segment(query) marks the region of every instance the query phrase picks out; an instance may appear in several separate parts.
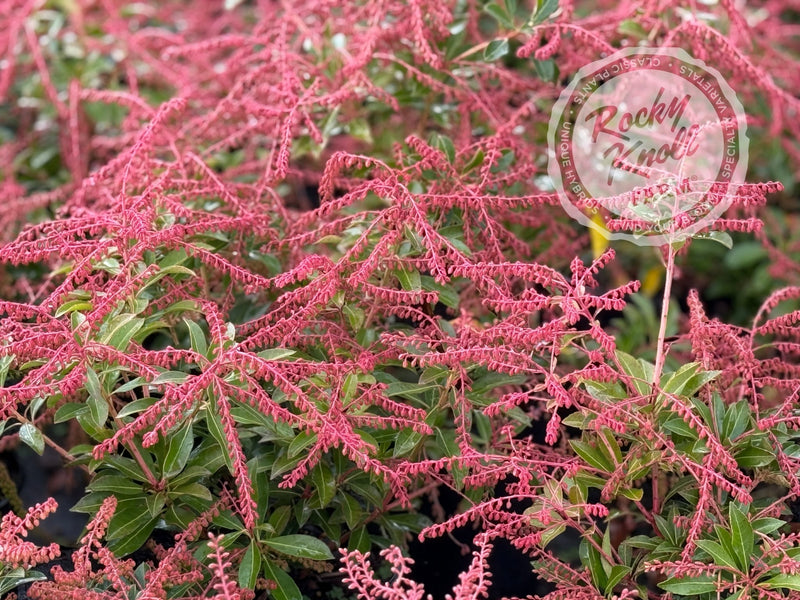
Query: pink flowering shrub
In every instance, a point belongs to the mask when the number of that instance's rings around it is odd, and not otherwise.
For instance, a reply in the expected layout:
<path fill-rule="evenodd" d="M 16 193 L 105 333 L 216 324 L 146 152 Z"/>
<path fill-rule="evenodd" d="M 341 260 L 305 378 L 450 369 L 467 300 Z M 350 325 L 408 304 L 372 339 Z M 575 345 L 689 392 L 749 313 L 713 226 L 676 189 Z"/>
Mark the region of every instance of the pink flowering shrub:
<path fill-rule="evenodd" d="M 459 600 L 493 596 L 492 552 L 501 539 L 527 557 L 550 598 L 785 598 L 800 591 L 800 535 L 790 525 L 800 494 L 800 412 L 798 228 L 795 216 L 766 208 L 769 194 L 788 204 L 800 154 L 798 13 L 789 2 L 519 2 L 389 0 L 378 2 L 163 2 L 2 0 L 0 84 L 0 451 L 25 443 L 40 454 L 47 445 L 89 474 L 88 489 L 75 509 L 91 518 L 69 567 L 54 566 L 46 579 L 31 569 L 58 554 L 21 538 L 55 507 L 52 501 L 5 518 L 0 536 L 0 591 L 34 578 L 30 598 L 271 598 L 301 600 L 304 580 L 335 578 L 362 600 L 425 599 L 403 550 L 409 541 L 468 531 L 474 556 L 450 595 Z M 683 48 L 721 70 L 748 109 L 753 174 L 726 216 L 697 238 L 758 241 L 778 277 L 748 327 L 727 324 L 708 312 L 697 290 L 682 292 L 670 309 L 670 287 L 685 256 L 709 241 L 692 241 L 645 255 L 624 244 L 611 250 L 567 218 L 546 176 L 548 115 L 566 80 L 585 63 L 637 43 Z M 652 335 L 641 340 L 624 325 L 660 286 L 636 273 L 661 275 L 660 259 L 668 265 L 662 318 Z M 437 498 L 446 489 L 462 498 L 456 510 L 446 509 Z M 372 568 L 377 555 L 390 567 L 385 579 Z"/>

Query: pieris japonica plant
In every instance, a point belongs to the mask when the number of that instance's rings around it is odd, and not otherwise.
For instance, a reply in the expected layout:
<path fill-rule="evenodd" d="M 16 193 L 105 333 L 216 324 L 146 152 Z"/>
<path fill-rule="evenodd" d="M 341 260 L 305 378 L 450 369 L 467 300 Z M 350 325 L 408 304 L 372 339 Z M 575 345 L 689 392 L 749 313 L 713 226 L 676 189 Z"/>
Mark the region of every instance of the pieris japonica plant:
<path fill-rule="evenodd" d="M 503 566 L 491 562 L 499 540 L 526 557 L 543 587 L 518 594 L 565 598 L 784 598 L 800 592 L 800 540 L 791 525 L 800 490 L 797 242 L 770 230 L 767 196 L 782 198 L 779 178 L 794 179 L 799 152 L 797 11 L 781 0 L 741 4 L 728 0 L 637 2 L 383 0 L 379 2 L 245 1 L 1 0 L 0 66 L 0 451 L 50 448 L 89 477 L 85 495 L 72 509 L 89 517 L 69 563 L 36 572 L 62 550 L 22 539 L 55 507 L 53 500 L 31 507 L 15 507 L 13 483 L 0 472 L 0 488 L 10 500 L 0 533 L 0 594 L 37 579 L 26 593 L 40 599 L 266 598 L 300 600 L 322 581 L 363 600 L 423 600 L 428 593 L 412 576 L 408 541 L 466 533 L 474 558 L 451 590 L 453 600 L 492 597 Z M 708 227 L 644 253 L 588 233 L 565 213 L 547 171 L 547 122 L 569 76 L 593 60 L 636 45 L 682 47 L 724 74 L 747 111 L 753 177 L 734 192 L 729 211 Z M 727 324 L 705 309 L 701 291 L 672 292 L 687 254 L 703 244 L 734 239 L 726 232 L 759 239 L 783 277 L 747 326 Z M 664 302 L 650 335 L 638 339 L 627 328 L 661 287 Z M 762 167 L 766 148 L 782 157 L 781 168 Z M 609 232 L 637 226 L 621 217 L 604 223 Z M 461 499 L 454 509 L 438 501 L 445 489 Z"/>

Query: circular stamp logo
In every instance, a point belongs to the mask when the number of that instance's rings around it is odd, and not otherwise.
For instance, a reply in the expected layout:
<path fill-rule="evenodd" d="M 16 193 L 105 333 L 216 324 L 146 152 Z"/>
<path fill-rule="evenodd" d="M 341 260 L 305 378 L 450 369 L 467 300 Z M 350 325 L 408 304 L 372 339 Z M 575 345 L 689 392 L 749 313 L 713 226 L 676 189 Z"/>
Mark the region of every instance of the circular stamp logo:
<path fill-rule="evenodd" d="M 677 48 L 628 48 L 581 68 L 554 106 L 548 131 L 549 155 L 548 172 L 569 215 L 611 239 L 625 239 L 641 245 L 660 245 L 685 239 L 708 227 L 729 207 L 746 175 L 748 145 L 745 113 L 735 94 L 719 72 Z"/>

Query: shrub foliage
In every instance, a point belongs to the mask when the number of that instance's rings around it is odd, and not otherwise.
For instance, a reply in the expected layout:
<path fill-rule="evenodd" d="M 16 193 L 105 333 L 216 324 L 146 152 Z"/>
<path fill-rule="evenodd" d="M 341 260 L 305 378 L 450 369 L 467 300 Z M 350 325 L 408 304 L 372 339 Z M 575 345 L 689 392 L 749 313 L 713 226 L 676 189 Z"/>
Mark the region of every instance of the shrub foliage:
<path fill-rule="evenodd" d="M 498 538 L 510 542 L 552 588 L 546 598 L 785 598 L 800 590 L 800 536 L 789 524 L 800 492 L 798 231 L 796 219 L 765 207 L 768 193 L 789 204 L 792 183 L 800 156 L 798 15 L 789 2 L 617 2 L 432 0 L 131 3 L 119 0 L 2 1 L 0 41 L 0 263 L 0 450 L 23 442 L 41 454 L 46 445 L 91 475 L 86 495 L 75 508 L 92 518 L 69 568 L 55 567 L 27 593 L 41 599 L 209 598 L 301 599 L 302 573 L 332 571 L 339 553 L 345 583 L 363 600 L 425 598 L 402 552 L 410 533 L 422 539 L 469 530 L 475 557 L 451 593 L 458 600 L 491 594 L 490 556 Z M 751 179 L 726 217 L 698 238 L 759 240 L 777 276 L 748 327 L 725 324 L 704 308 L 702 290 L 683 293 L 662 316 L 676 335 L 644 335 L 650 299 L 660 285 L 660 257 L 593 239 L 566 217 L 546 176 L 549 110 L 569 77 L 587 62 L 637 43 L 684 48 L 722 71 L 747 108 L 751 135 Z M 50 500 L 20 515 L 6 514 L 0 534 L 0 594 L 42 576 L 33 569 L 60 551 L 22 540 L 55 506 Z M 669 283 L 688 250 L 711 242 L 694 239 L 682 248 L 663 247 Z M 393 573 L 389 582 L 375 574 L 366 555 L 378 549 Z M 436 498 L 447 487 L 463 499 L 456 511 L 445 510 Z M 564 549 L 563 539 L 578 540 L 576 553 Z"/>

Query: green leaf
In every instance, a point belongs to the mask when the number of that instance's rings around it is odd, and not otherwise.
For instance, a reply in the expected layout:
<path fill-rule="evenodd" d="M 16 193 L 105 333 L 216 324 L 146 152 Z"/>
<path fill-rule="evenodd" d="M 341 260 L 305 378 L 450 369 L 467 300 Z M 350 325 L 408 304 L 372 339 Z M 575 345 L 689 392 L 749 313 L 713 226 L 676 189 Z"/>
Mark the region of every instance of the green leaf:
<path fill-rule="evenodd" d="M 589 569 L 594 586 L 599 589 L 604 589 L 607 582 L 607 574 L 605 570 L 605 563 L 598 549 L 593 545 L 588 543 L 587 539 L 583 539 L 579 546 L 579 557 L 582 563 Z"/>
<path fill-rule="evenodd" d="M 683 365 L 674 373 L 665 375 L 662 379 L 661 387 L 663 392 L 676 395 L 681 394 L 686 384 L 699 370 L 700 365 L 694 362 Z"/>
<path fill-rule="evenodd" d="M 418 291 L 422 289 L 420 276 L 419 272 L 415 270 L 411 271 L 408 271 L 404 269 L 396 269 L 394 273 L 400 283 L 402 288 L 407 291 Z"/>
<path fill-rule="evenodd" d="M 272 360 L 276 361 L 293 356 L 297 352 L 291 349 L 285 348 L 271 348 L 258 352 L 257 355 L 261 358 L 267 360 Z"/>
<path fill-rule="evenodd" d="M 105 491 L 114 493 L 114 495 L 140 495 L 144 492 L 142 486 L 133 482 L 129 478 L 119 475 L 104 475 L 98 477 L 87 486 L 88 490 L 95 492 Z"/>
<path fill-rule="evenodd" d="M 405 396 L 415 396 L 431 390 L 438 389 L 442 387 L 440 383 L 434 382 L 430 382 L 426 384 L 411 383 L 405 382 L 392 382 L 387 387 L 385 392 L 386 396 L 391 397 L 400 395 Z"/>
<path fill-rule="evenodd" d="M 540 24 L 546 20 L 557 9 L 559 4 L 558 0 L 537 0 L 537 7 L 532 16 L 530 22 L 530 26 L 535 26 Z"/>
<path fill-rule="evenodd" d="M 274 530 L 277 534 L 281 534 L 288 524 L 291 517 L 291 507 L 288 505 L 281 505 L 274 510 L 270 516 L 268 523 Z"/>
<path fill-rule="evenodd" d="M 507 38 L 502 38 L 491 41 L 484 51 L 483 56 L 484 61 L 489 62 L 495 61 L 505 56 L 509 51 L 509 43 Z"/>
<path fill-rule="evenodd" d="M 599 432 L 600 438 L 598 441 L 598 445 L 602 447 L 605 454 L 609 456 L 615 467 L 623 462 L 623 455 L 619 444 L 610 428 L 606 427 L 602 427 Z"/>
<path fill-rule="evenodd" d="M 263 568 L 264 576 L 268 579 L 276 583 L 276 588 L 270 590 L 270 595 L 276 600 L 302 600 L 303 596 L 293 579 L 284 571 L 271 561 L 265 559 Z"/>
<path fill-rule="evenodd" d="M 689 424 L 684 421 L 681 417 L 673 417 L 663 423 L 662 427 L 666 430 L 679 435 L 693 439 L 697 439 L 698 435 L 697 431 L 691 428 Z"/>
<path fill-rule="evenodd" d="M 157 402 L 159 400 L 150 396 L 145 398 L 137 399 L 127 404 L 117 413 L 117 417 L 121 418 L 142 412 Z"/>
<path fill-rule="evenodd" d="M 91 368 L 86 368 L 86 379 L 85 386 L 90 396 L 95 396 L 99 398 L 103 398 L 103 394 L 102 387 L 96 372 Z"/>
<path fill-rule="evenodd" d="M 502 7 L 495 2 L 491 2 L 484 7 L 484 10 L 491 15 L 501 24 L 508 29 L 514 29 L 514 24 L 511 16 L 508 12 L 505 7 Z"/>
<path fill-rule="evenodd" d="M 116 455 L 108 455 L 102 461 L 128 477 L 143 482 L 147 482 L 147 477 L 143 472 L 141 466 L 132 459 Z"/>
<path fill-rule="evenodd" d="M 730 250 L 733 246 L 733 240 L 731 236 L 727 232 L 719 231 L 710 231 L 697 237 L 708 239 L 716 242 L 721 244 Z"/>
<path fill-rule="evenodd" d="M 19 439 L 34 450 L 37 454 L 42 455 L 44 451 L 45 442 L 42 433 L 33 425 L 29 423 L 24 423 L 19 430 Z"/>
<path fill-rule="evenodd" d="M 340 495 L 341 500 L 340 502 L 345 520 L 348 527 L 352 530 L 360 521 L 364 514 L 360 504 L 353 496 L 345 493 Z"/>
<path fill-rule="evenodd" d="M 77 502 L 70 510 L 72 512 L 95 514 L 109 494 L 96 492 L 93 492 L 86 495 Z"/>
<path fill-rule="evenodd" d="M 171 486 L 181 486 L 187 483 L 194 482 L 211 474 L 211 470 L 205 467 L 205 462 L 201 462 L 202 466 L 198 464 L 191 465 L 186 468 L 179 474 L 171 478 L 169 482 Z"/>
<path fill-rule="evenodd" d="M 545 60 L 535 60 L 534 65 L 539 76 L 544 82 L 551 83 L 555 83 L 558 79 L 560 72 L 557 63 L 552 58 Z"/>
<path fill-rule="evenodd" d="M 641 500 L 645 492 L 640 488 L 625 488 L 618 491 L 618 494 L 633 501 L 637 502 Z"/>
<path fill-rule="evenodd" d="M 754 531 L 757 531 L 762 534 L 769 534 L 787 524 L 786 521 L 780 519 L 768 517 L 763 517 L 753 521 L 752 524 Z"/>
<path fill-rule="evenodd" d="M 212 501 L 212 495 L 209 489 L 205 486 L 199 483 L 189 483 L 187 484 L 171 488 L 169 495 L 175 499 L 180 499 L 187 496 L 193 497 L 208 501 Z"/>
<path fill-rule="evenodd" d="M 448 160 L 452 165 L 455 161 L 456 154 L 454 144 L 450 138 L 438 132 L 433 132 L 429 138 L 430 145 L 439 150 L 445 155 Z M 419 279 L 419 272 L 414 271 L 417 275 L 417 279 Z"/>
<path fill-rule="evenodd" d="M 631 572 L 631 568 L 624 565 L 615 565 L 611 568 L 605 587 L 605 594 L 607 595 L 611 593 L 616 585 L 626 576 Z"/>
<path fill-rule="evenodd" d="M 713 592 L 717 589 L 716 579 L 710 576 L 704 575 L 687 578 L 669 578 L 657 585 L 667 591 L 676 594 L 688 596 L 695 596 L 701 594 Z"/>
<path fill-rule="evenodd" d="M 745 572 L 749 571 L 750 560 L 754 545 L 754 533 L 749 520 L 745 512 L 735 504 L 731 504 L 729 508 L 729 517 L 731 528 L 731 541 L 738 555 L 739 563 L 740 568 Z"/>
<path fill-rule="evenodd" d="M 740 569 L 739 568 L 733 556 L 732 556 L 718 543 L 711 540 L 697 540 L 696 545 L 710 555 L 716 564 L 722 566 L 726 566 L 736 570 Z"/>
<path fill-rule="evenodd" d="M 551 525 L 548 529 L 542 532 L 540 540 L 540 547 L 544 548 L 552 541 L 567 530 L 565 525 L 558 525 L 554 527 Z"/>
<path fill-rule="evenodd" d="M 190 338 L 190 345 L 193 351 L 203 356 L 206 355 L 208 348 L 206 337 L 201 327 L 195 322 L 188 319 L 183 319 L 184 322 L 188 330 Z"/>
<path fill-rule="evenodd" d="M 125 350 L 133 337 L 142 327 L 144 323 L 144 319 L 137 317 L 131 314 L 122 314 L 117 316 L 108 324 L 108 328 L 105 335 L 100 341 L 119 350 Z"/>
<path fill-rule="evenodd" d="M 88 407 L 82 403 L 67 403 L 58 408 L 54 416 L 54 423 L 60 423 L 74 418 L 78 415 L 88 411 Z"/>
<path fill-rule="evenodd" d="M 232 460 L 228 448 L 228 444 L 219 415 L 210 407 L 208 407 L 206 415 L 206 424 L 210 432 L 219 445 L 222 451 L 222 455 L 229 472 L 232 472 Z"/>
<path fill-rule="evenodd" d="M 150 494 L 145 497 L 145 506 L 149 515 L 152 517 L 159 517 L 166 503 L 166 496 L 162 491 L 154 495 Z"/>
<path fill-rule="evenodd" d="M 752 446 L 748 445 L 735 451 L 734 457 L 740 467 L 752 469 L 758 467 L 765 467 L 775 460 L 775 455 L 771 450 L 767 450 L 759 446 Z"/>
<path fill-rule="evenodd" d="M 169 441 L 168 449 L 164 459 L 162 472 L 164 477 L 170 477 L 179 473 L 183 470 L 190 455 L 193 445 L 194 437 L 191 423 L 187 426 L 183 427 L 177 431 L 173 431 L 168 437 Z"/>
<path fill-rule="evenodd" d="M 61 305 L 54 314 L 55 318 L 77 311 L 90 311 L 93 307 L 92 303 L 82 300 L 70 300 Z"/>
<path fill-rule="evenodd" d="M 44 574 L 37 571 L 29 570 L 26 571 L 23 567 L 19 567 L 9 571 L 0 576 L 0 596 L 5 593 L 25 584 L 33 582 L 46 580 L 47 578 Z"/>
<path fill-rule="evenodd" d="M 778 574 L 760 583 L 761 587 L 774 588 L 781 588 L 800 591 L 800 575 L 782 574 Z"/>
<path fill-rule="evenodd" d="M 422 438 L 422 435 L 410 428 L 405 428 L 400 431 L 396 438 L 393 453 L 393 457 L 403 456 L 415 448 Z"/>
<path fill-rule="evenodd" d="M 289 446 L 287 452 L 288 457 L 291 458 L 295 457 L 307 447 L 317 441 L 317 434 L 315 433 L 299 432 Z"/>
<path fill-rule="evenodd" d="M 730 531 L 720 525 L 714 525 L 714 532 L 720 544 L 729 556 L 736 558 L 737 552 L 732 542 L 732 535 Z"/>
<path fill-rule="evenodd" d="M 648 35 L 646 30 L 636 21 L 632 19 L 628 19 L 621 22 L 617 30 L 620 34 L 636 38 L 640 40 L 647 39 Z"/>
<path fill-rule="evenodd" d="M 608 472 L 612 472 L 614 467 L 609 458 L 605 456 L 600 448 L 594 447 L 587 443 L 577 440 L 569 440 L 569 442 L 575 452 L 590 465 L 601 470 Z"/>
<path fill-rule="evenodd" d="M 632 382 L 638 394 L 643 395 L 650 393 L 651 387 L 649 382 L 651 379 L 643 361 L 638 360 L 632 356 L 617 349 L 616 355 L 624 372 L 632 378 Z M 648 365 L 652 371 L 652 366 Z"/>
<path fill-rule="evenodd" d="M 347 407 L 355 397 L 358 384 L 358 375 L 354 373 L 350 373 L 345 378 L 341 388 L 340 399 L 343 406 Z"/>
<path fill-rule="evenodd" d="M 253 425 L 267 427 L 274 424 L 269 416 L 247 404 L 241 403 L 235 403 L 232 407 L 230 412 L 236 423 L 246 425 Z"/>
<path fill-rule="evenodd" d="M 722 437 L 723 441 L 734 440 L 740 436 L 747 428 L 750 421 L 751 413 L 749 403 L 745 400 L 741 400 L 729 406 L 725 413 L 722 425 Z"/>
<path fill-rule="evenodd" d="M 319 539 L 308 535 L 300 534 L 287 535 L 271 538 L 264 540 L 264 544 L 286 555 L 299 558 L 306 558 L 314 560 L 326 560 L 333 559 L 333 555 L 327 545 Z"/>
<path fill-rule="evenodd" d="M 189 378 L 189 374 L 181 371 L 166 371 L 161 373 L 154 379 L 150 382 L 154 385 L 169 383 L 179 384 L 185 382 Z"/>
<path fill-rule="evenodd" d="M 109 524 L 108 531 L 106 537 L 108 541 L 108 548 L 118 556 L 123 556 L 140 548 L 151 534 L 159 517 L 153 517 L 147 509 L 143 498 L 118 501 L 117 508 Z"/>
<path fill-rule="evenodd" d="M 479 149 L 469 162 L 464 165 L 462 172 L 465 174 L 479 166 L 482 165 L 485 159 L 485 152 L 481 149 Z"/>
<path fill-rule="evenodd" d="M 366 527 L 361 527 L 353 531 L 348 542 L 348 550 L 358 550 L 365 553 L 369 551 L 372 545 L 372 541 L 369 533 L 367 532 Z"/>
<path fill-rule="evenodd" d="M 324 508 L 332 501 L 336 493 L 336 481 L 330 467 L 320 462 L 312 470 L 311 475 L 311 479 L 319 500 L 319 508 Z"/>
<path fill-rule="evenodd" d="M 130 391 L 137 388 L 142 386 L 148 383 L 146 379 L 142 377 L 136 377 L 115 389 L 115 393 L 119 394 Z"/>
<path fill-rule="evenodd" d="M 251 540 L 250 544 L 241 561 L 239 568 L 238 580 L 240 588 L 254 589 L 261 570 L 261 554 L 255 540 Z"/>
<path fill-rule="evenodd" d="M 0 358 L 0 387 L 4 387 L 10 366 L 11 366 L 15 358 L 15 355 L 5 355 Z"/>
<path fill-rule="evenodd" d="M 687 381 L 682 390 L 681 393 L 686 396 L 692 396 L 707 383 L 715 379 L 722 371 L 702 371 L 697 373 Z"/>
<path fill-rule="evenodd" d="M 422 289 L 426 291 L 436 292 L 438 295 L 438 300 L 443 304 L 449 308 L 458 309 L 460 298 L 458 292 L 450 285 L 443 285 L 435 281 L 433 277 L 426 275 L 421 275 L 421 281 Z M 472 254 L 469 252 L 464 252 L 462 248 L 462 252 L 467 255 Z M 454 243 L 454 239 L 448 238 L 451 243 Z"/>
<path fill-rule="evenodd" d="M 89 393 L 87 403 L 92 424 L 98 429 L 102 429 L 108 417 L 109 409 L 98 377 L 96 373 L 93 369 L 89 368 L 86 372 L 86 387 Z"/>
<path fill-rule="evenodd" d="M 350 304 L 346 304 L 343 308 L 343 313 L 347 316 L 350 326 L 354 331 L 358 331 L 363 325 L 366 315 L 364 310 Z"/>

